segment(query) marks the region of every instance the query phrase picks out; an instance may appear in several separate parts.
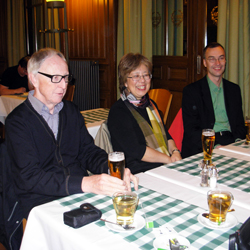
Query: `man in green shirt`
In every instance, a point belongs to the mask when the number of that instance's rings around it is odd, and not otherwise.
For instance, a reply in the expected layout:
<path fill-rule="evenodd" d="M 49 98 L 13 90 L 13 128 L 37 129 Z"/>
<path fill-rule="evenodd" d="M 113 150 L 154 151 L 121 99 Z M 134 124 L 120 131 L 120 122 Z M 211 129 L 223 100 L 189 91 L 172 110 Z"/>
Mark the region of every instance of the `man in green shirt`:
<path fill-rule="evenodd" d="M 207 70 L 207 75 L 203 78 L 185 87 L 183 91 L 182 109 L 183 115 L 184 133 L 182 145 L 182 158 L 187 157 L 202 152 L 202 144 L 201 139 L 202 129 L 214 129 L 216 134 L 215 142 L 215 146 L 222 145 L 227 145 L 234 142 L 239 139 L 244 139 L 246 133 L 244 124 L 244 120 L 242 108 L 242 101 L 240 89 L 238 85 L 228 81 L 222 77 L 225 70 L 226 60 L 225 52 L 223 46 L 218 43 L 211 43 L 204 48 L 203 53 L 203 63 Z"/>

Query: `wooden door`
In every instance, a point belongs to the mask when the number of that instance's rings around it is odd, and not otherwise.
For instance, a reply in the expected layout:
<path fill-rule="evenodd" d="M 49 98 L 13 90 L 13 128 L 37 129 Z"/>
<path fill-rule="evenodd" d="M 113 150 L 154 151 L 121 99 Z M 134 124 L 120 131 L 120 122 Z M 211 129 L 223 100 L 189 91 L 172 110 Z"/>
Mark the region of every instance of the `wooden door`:
<path fill-rule="evenodd" d="M 186 29 L 187 35 L 186 46 L 186 50 L 183 56 L 153 56 L 153 79 L 152 84 L 153 88 L 164 88 L 170 90 L 173 96 L 169 114 L 166 125 L 169 128 L 178 111 L 181 107 L 182 101 L 182 91 L 185 86 L 193 82 L 202 78 L 206 73 L 202 61 L 203 56 L 202 55 L 203 49 L 207 43 L 206 39 L 207 31 L 207 0 L 188 0 L 183 2 L 185 5 L 187 18 L 186 21 Z"/>

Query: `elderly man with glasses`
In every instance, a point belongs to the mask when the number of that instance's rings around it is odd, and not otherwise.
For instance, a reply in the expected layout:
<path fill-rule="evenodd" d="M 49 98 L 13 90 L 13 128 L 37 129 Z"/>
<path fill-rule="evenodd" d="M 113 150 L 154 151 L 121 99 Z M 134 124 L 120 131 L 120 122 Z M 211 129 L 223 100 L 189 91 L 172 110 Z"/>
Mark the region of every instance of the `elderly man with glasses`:
<path fill-rule="evenodd" d="M 203 63 L 207 70 L 207 75 L 203 78 L 185 87 L 183 93 L 182 107 L 184 128 L 184 135 L 182 145 L 182 156 L 183 158 L 202 152 L 202 143 L 201 141 L 202 129 L 213 129 L 215 132 L 215 147 L 227 145 L 245 137 L 246 133 L 244 125 L 244 120 L 242 108 L 242 101 L 240 87 L 237 85 L 223 78 L 223 74 L 225 70 L 226 60 L 225 52 L 222 45 L 214 42 L 206 46 L 203 51 Z"/>
<path fill-rule="evenodd" d="M 116 191 L 131 190 L 130 181 L 133 181 L 137 190 L 138 186 L 138 181 L 136 177 L 130 173 L 130 169 L 125 169 L 125 174 L 123 180 L 108 175 L 108 158 L 106 152 L 95 145 L 92 138 L 86 128 L 84 119 L 76 105 L 71 102 L 63 100 L 68 83 L 73 78 L 69 73 L 68 66 L 64 57 L 58 50 L 47 48 L 34 53 L 28 63 L 28 78 L 34 87 L 34 91 L 30 91 L 27 100 L 19 106 L 10 114 L 6 120 L 6 140 L 8 153 L 11 157 L 12 163 L 11 168 L 15 185 L 15 189 L 24 211 L 24 217 L 27 218 L 29 211 L 35 206 L 58 198 L 77 193 L 88 192 L 99 194 L 111 195 Z M 94 174 L 89 176 L 88 171 Z"/>

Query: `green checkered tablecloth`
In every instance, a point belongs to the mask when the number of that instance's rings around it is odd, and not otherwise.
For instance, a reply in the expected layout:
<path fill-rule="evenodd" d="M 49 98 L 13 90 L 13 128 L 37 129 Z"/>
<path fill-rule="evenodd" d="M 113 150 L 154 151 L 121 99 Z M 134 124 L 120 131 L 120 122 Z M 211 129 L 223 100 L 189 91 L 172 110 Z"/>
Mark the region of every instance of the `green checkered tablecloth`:
<path fill-rule="evenodd" d="M 243 160 L 222 155 L 213 154 L 212 158 L 213 164 L 214 162 L 219 170 L 219 176 L 218 183 L 247 192 L 250 192 L 250 184 L 249 186 L 250 180 L 250 161 Z M 200 175 L 200 170 L 198 166 L 199 162 L 203 159 L 203 153 L 202 153 L 189 157 L 177 162 L 164 165 L 168 168 L 173 169 L 190 174 L 196 176 Z"/>
<path fill-rule="evenodd" d="M 245 140 L 241 140 L 241 141 L 236 142 L 230 145 L 239 147 L 243 148 L 250 149 L 250 144 L 246 145 L 245 143 Z"/>
<path fill-rule="evenodd" d="M 81 112 L 84 117 L 86 125 L 88 123 L 92 123 L 97 122 L 103 120 L 107 120 L 109 111 L 109 109 L 99 108 L 101 109 L 96 109 L 84 111 Z"/>
<path fill-rule="evenodd" d="M 215 250 L 228 249 L 228 243 L 229 235 L 236 231 L 240 226 L 240 224 L 229 230 L 222 231 L 220 230 L 214 230 L 203 227 L 197 220 L 197 216 L 204 211 L 203 209 L 185 202 L 140 186 L 138 192 L 140 200 L 138 207 L 137 213 L 145 217 L 147 222 L 154 222 L 154 227 L 164 226 L 172 228 L 178 233 L 189 240 L 191 244 L 191 249 Z M 103 213 L 102 218 L 106 218 L 114 213 L 111 197 L 101 195 L 89 194 L 84 194 L 72 195 L 53 202 L 58 202 L 62 206 L 66 206 L 69 210 L 77 208 L 84 202 L 90 203 L 100 209 Z M 155 238 L 155 235 L 152 228 L 147 228 L 145 227 L 138 231 L 119 235 L 123 237 L 122 239 L 137 246 L 141 249 L 149 250 L 153 249 L 153 242 Z M 101 221 L 98 221 L 94 223 L 100 227 L 105 227 L 105 223 Z M 120 234 L 112 231 L 113 235 Z M 139 205 L 143 202 L 143 206 Z"/>

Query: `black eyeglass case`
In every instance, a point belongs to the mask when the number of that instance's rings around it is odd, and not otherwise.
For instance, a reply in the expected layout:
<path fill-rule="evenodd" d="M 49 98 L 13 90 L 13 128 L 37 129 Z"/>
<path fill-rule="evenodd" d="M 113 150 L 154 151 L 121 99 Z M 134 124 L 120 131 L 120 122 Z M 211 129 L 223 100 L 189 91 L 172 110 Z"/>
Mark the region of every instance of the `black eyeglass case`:
<path fill-rule="evenodd" d="M 92 205 L 88 203 L 85 203 L 81 205 L 80 208 L 65 212 L 63 215 L 64 223 L 65 224 L 71 227 L 75 228 L 79 228 L 90 223 L 95 221 L 101 218 L 102 214 L 102 212 L 98 209 Z"/>

